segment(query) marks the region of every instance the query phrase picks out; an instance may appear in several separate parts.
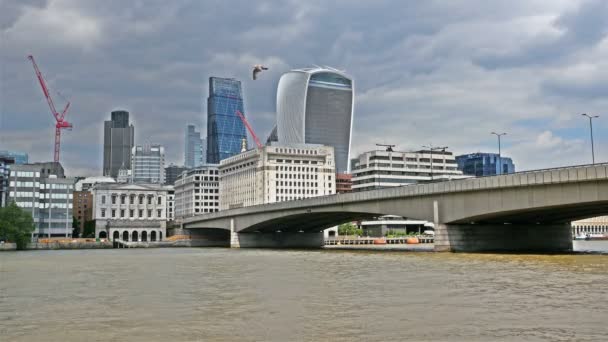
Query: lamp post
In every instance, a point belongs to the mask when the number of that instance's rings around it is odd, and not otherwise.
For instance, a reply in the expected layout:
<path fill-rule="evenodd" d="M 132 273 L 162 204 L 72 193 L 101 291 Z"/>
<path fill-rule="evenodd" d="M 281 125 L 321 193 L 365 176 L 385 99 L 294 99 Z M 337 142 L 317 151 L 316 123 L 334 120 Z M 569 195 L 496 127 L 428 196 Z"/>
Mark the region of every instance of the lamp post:
<path fill-rule="evenodd" d="M 433 181 L 433 151 L 442 150 L 444 153 L 447 148 L 449 148 L 447 146 L 441 147 L 433 147 L 431 143 L 430 145 L 423 145 L 422 147 L 430 150 L 430 175 L 431 179 L 429 180 Z"/>
<path fill-rule="evenodd" d="M 595 164 L 594 152 L 594 148 L 593 129 L 592 120 L 600 117 L 597 115 L 589 115 L 585 113 L 581 114 L 581 115 L 586 117 L 589 119 L 590 131 L 591 146 L 592 156 L 592 164 Z"/>
<path fill-rule="evenodd" d="M 501 136 L 506 135 L 508 134 L 504 132 L 502 133 L 491 132 L 491 134 L 496 135 L 498 139 L 498 157 L 499 169 L 499 173 L 497 174 L 502 174 L 502 170 L 501 151 Z"/>

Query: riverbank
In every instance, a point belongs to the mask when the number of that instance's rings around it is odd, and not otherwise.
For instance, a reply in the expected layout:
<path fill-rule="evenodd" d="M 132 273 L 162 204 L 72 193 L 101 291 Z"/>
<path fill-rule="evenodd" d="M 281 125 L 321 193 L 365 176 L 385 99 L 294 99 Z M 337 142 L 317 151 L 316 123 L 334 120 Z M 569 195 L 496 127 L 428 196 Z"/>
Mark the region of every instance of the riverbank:
<path fill-rule="evenodd" d="M 418 244 L 398 244 L 376 245 L 371 244 L 367 245 L 326 245 L 322 248 L 328 250 L 355 250 L 378 251 L 401 251 L 424 252 L 430 252 L 434 251 L 434 244 L 430 243 L 422 243 Z"/>

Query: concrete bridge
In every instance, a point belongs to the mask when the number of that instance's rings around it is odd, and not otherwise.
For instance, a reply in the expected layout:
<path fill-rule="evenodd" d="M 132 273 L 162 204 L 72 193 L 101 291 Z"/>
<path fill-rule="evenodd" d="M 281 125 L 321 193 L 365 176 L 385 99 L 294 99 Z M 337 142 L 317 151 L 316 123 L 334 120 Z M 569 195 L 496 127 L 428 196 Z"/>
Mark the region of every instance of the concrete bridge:
<path fill-rule="evenodd" d="M 572 239 L 569 221 L 608 214 L 608 164 L 595 164 L 524 172 L 502 175 L 405 186 L 346 194 L 342 194 L 233 209 L 189 218 L 183 222 L 183 227 L 204 238 L 205 234 L 212 234 L 217 244 L 219 235 L 225 237 L 225 245 L 236 247 L 319 247 L 323 244 L 322 230 L 345 222 L 389 214 L 431 221 L 435 223 L 435 251 L 535 251 L 552 252 L 572 250 Z"/>

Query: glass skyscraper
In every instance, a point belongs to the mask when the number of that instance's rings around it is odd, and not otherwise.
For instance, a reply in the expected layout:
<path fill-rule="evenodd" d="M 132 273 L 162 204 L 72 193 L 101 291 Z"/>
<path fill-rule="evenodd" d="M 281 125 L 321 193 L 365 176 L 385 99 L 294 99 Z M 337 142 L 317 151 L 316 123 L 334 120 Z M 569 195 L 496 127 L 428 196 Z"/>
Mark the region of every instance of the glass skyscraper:
<path fill-rule="evenodd" d="M 196 129 L 194 125 L 188 125 L 187 128 L 185 140 L 185 158 L 184 165 L 188 168 L 194 168 L 202 165 L 206 163 L 206 150 L 207 148 L 205 139 L 201 139 L 200 134 Z"/>
<path fill-rule="evenodd" d="M 104 144 L 103 175 L 115 178 L 118 176 L 120 169 L 131 169 L 131 152 L 134 145 L 134 126 L 129 124 L 129 112 L 121 110 L 111 112 L 111 121 L 104 121 Z"/>
<path fill-rule="evenodd" d="M 241 151 L 243 139 L 246 139 L 246 135 L 245 126 L 236 113 L 237 109 L 245 115 L 242 95 L 241 82 L 234 79 L 211 77 L 209 79 L 209 95 L 207 103 L 207 155 L 206 162 L 210 164 L 218 164 L 222 160 L 237 154 Z"/>
<path fill-rule="evenodd" d="M 295 69 L 280 77 L 277 93 L 277 136 L 279 144 L 320 144 L 334 147 L 336 170 L 339 174 L 349 172 L 349 165 L 352 125 L 354 94 L 354 82 L 349 76 L 338 70 L 330 68 Z M 275 137 L 271 134 L 270 141 Z"/>
<path fill-rule="evenodd" d="M 461 155 L 456 157 L 459 171 L 460 169 L 465 175 L 478 176 L 487 176 L 514 173 L 515 171 L 515 167 L 511 158 L 502 156 L 499 158 L 498 154 L 494 153 L 472 153 L 474 154 Z"/>

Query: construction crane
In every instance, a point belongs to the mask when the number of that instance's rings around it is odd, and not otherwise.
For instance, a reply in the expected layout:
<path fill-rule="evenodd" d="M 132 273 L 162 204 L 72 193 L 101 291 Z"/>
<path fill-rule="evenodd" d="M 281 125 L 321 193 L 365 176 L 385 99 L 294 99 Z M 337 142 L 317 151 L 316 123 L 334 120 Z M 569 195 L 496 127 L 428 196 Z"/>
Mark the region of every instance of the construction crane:
<path fill-rule="evenodd" d="M 28 58 L 32 64 L 41 87 L 49 107 L 55 119 L 56 123 L 54 151 L 54 162 L 59 162 L 61 129 L 72 129 L 72 124 L 64 120 L 66 114 L 70 106 L 70 102 L 68 100 L 64 109 L 59 114 L 56 109 L 45 81 L 37 65 L 33 56 L 29 54 Z"/>
<path fill-rule="evenodd" d="M 238 110 L 236 110 L 236 112 L 239 117 L 244 124 L 254 140 L 258 148 L 262 148 L 263 146 L 257 136 L 254 132 L 252 128 L 242 113 Z"/>
<path fill-rule="evenodd" d="M 376 146 L 386 147 L 386 151 L 389 152 L 394 152 L 393 147 L 397 146 L 396 145 L 386 144 L 380 144 L 376 143 Z"/>

